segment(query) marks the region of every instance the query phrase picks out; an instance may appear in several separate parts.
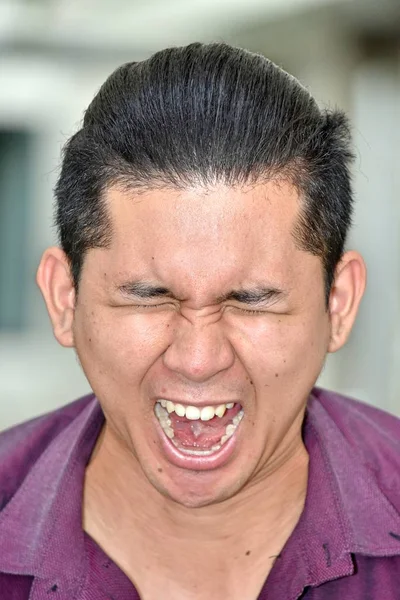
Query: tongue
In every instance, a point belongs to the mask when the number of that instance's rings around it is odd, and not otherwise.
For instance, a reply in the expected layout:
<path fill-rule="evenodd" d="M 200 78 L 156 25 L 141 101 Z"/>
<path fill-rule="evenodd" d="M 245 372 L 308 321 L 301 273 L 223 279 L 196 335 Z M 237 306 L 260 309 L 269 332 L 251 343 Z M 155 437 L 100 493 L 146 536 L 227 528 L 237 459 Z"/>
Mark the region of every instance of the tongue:
<path fill-rule="evenodd" d="M 173 412 L 169 416 L 174 433 L 174 442 L 183 447 L 188 447 L 206 450 L 211 449 L 214 445 L 219 444 L 222 437 L 226 432 L 226 428 L 232 421 L 235 416 L 240 410 L 240 405 L 236 404 L 232 409 L 227 409 L 223 417 L 214 416 L 211 420 L 207 421 L 195 420 L 189 420 L 185 417 L 180 417 Z"/>

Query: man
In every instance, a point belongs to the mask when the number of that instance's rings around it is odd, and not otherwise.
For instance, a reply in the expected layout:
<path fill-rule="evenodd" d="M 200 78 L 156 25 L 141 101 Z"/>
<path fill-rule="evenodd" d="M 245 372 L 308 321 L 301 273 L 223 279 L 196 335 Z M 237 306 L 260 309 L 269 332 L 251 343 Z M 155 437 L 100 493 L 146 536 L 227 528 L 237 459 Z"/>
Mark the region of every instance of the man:
<path fill-rule="evenodd" d="M 59 344 L 74 348 L 95 394 L 2 434 L 0 438 L 0 581 L 1 599 L 152 600 L 278 600 L 313 599 L 390 600 L 400 597 L 400 425 L 397 419 L 374 408 L 313 387 L 327 355 L 346 344 L 365 286 L 365 265 L 358 252 L 344 250 L 352 209 L 349 128 L 343 113 L 322 111 L 301 84 L 264 58 L 223 44 L 195 45 L 161 51 L 146 61 L 122 65 L 104 84 L 86 112 L 82 127 L 68 142 L 56 191 L 60 248 L 49 248 L 42 257 L 37 276 Z"/>

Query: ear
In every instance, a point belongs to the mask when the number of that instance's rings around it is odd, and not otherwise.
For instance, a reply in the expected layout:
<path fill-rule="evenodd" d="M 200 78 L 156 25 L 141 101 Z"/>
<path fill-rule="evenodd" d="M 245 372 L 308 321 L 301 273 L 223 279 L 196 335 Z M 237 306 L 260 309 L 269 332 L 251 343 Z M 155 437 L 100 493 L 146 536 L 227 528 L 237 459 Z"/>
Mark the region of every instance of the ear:
<path fill-rule="evenodd" d="M 331 335 L 328 350 L 330 352 L 334 352 L 340 349 L 346 342 L 353 326 L 366 285 L 366 267 L 363 259 L 360 254 L 354 251 L 350 251 L 344 254 L 336 269 L 334 282 L 331 290 L 329 304 L 331 331 Z"/>
<path fill-rule="evenodd" d="M 44 298 L 52 324 L 55 337 L 60 344 L 66 347 L 74 347 L 74 341 L 72 328 L 74 315 L 75 301 L 75 292 L 68 260 L 64 252 L 59 247 L 51 247 L 46 250 L 41 259 L 37 274 L 36 280 L 39 287 Z"/>

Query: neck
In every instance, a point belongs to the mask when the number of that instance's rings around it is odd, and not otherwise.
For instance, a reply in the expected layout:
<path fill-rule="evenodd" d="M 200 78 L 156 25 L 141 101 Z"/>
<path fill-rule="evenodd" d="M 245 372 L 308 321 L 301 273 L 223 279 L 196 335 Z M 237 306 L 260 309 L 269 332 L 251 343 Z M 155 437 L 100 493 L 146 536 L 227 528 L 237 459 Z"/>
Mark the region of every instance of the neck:
<path fill-rule="evenodd" d="M 163 565 L 171 571 L 178 564 L 180 570 L 190 571 L 190 565 L 198 566 L 200 560 L 203 567 L 209 564 L 220 570 L 226 568 L 236 558 L 251 554 L 253 559 L 277 556 L 296 525 L 304 506 L 307 485 L 308 465 L 308 456 L 300 437 L 281 465 L 267 475 L 261 472 L 234 497 L 214 505 L 197 508 L 188 508 L 178 504 L 158 492 L 147 479 L 134 456 L 118 444 L 106 425 L 86 472 L 83 509 L 84 528 L 103 548 L 116 563 L 129 575 L 131 561 L 137 560 L 137 549 L 140 548 L 141 557 L 147 556 L 148 564 L 154 564 L 161 555 Z M 148 532 L 157 530 L 157 536 L 149 536 Z"/>

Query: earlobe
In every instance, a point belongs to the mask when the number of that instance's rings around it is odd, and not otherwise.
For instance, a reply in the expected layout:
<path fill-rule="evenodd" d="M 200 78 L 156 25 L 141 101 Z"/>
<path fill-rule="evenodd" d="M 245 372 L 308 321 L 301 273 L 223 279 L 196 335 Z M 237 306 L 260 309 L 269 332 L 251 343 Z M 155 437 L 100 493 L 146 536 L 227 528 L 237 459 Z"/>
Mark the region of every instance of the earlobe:
<path fill-rule="evenodd" d="M 75 304 L 75 292 L 68 261 L 64 252 L 59 247 L 51 247 L 46 250 L 41 259 L 37 274 L 36 280 L 39 287 L 44 298 L 52 324 L 55 337 L 60 344 L 67 347 L 74 347 L 73 331 L 72 327 L 73 323 Z"/>
<path fill-rule="evenodd" d="M 337 267 L 335 277 L 330 296 L 329 309 L 330 314 L 331 334 L 328 350 L 330 352 L 334 352 L 340 349 L 346 342 L 353 326 L 366 285 L 366 269 L 364 261 L 360 254 L 354 251 L 348 251 L 342 258 Z"/>

